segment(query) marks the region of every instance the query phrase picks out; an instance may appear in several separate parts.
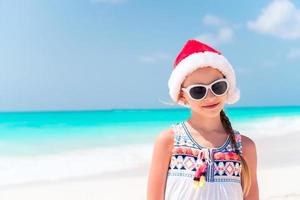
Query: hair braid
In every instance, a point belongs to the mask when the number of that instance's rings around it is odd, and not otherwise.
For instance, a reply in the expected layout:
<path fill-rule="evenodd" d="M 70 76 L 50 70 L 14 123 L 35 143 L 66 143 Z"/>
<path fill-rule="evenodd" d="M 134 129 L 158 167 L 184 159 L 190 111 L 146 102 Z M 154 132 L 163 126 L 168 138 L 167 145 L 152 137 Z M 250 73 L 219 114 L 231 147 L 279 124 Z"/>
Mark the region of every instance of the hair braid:
<path fill-rule="evenodd" d="M 249 192 L 250 188 L 251 180 L 250 172 L 246 161 L 243 157 L 241 152 L 238 148 L 238 146 L 236 140 L 234 131 L 231 125 L 231 123 L 229 119 L 226 115 L 223 109 L 220 113 L 221 121 L 223 126 L 225 130 L 229 136 L 234 146 L 234 150 L 239 156 L 241 160 L 242 169 L 241 176 L 241 182 L 243 190 L 244 196 L 247 196 Z"/>

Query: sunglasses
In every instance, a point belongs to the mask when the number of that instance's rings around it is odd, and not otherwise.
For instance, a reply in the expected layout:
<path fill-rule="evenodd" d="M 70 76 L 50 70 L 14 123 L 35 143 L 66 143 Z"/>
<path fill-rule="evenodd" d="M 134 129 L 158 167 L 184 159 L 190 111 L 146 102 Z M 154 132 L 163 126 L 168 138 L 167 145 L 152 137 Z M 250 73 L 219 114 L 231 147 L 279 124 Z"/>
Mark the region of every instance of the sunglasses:
<path fill-rule="evenodd" d="M 207 85 L 201 84 L 194 84 L 187 87 L 183 87 L 182 90 L 188 94 L 190 98 L 194 100 L 199 101 L 205 98 L 208 92 L 208 89 L 210 89 L 215 96 L 223 96 L 227 92 L 229 88 L 229 84 L 226 78 L 222 78 L 217 80 Z"/>

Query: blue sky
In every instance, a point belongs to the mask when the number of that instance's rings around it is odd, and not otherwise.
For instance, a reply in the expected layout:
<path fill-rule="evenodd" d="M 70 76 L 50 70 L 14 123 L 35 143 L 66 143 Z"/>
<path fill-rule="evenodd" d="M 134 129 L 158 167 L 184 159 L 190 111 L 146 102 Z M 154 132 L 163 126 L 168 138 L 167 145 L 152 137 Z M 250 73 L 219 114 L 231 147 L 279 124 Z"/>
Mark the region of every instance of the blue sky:
<path fill-rule="evenodd" d="M 198 38 L 212 45 L 227 57 L 235 69 L 238 87 L 241 91 L 241 99 L 235 104 L 229 106 L 254 106 L 299 105 L 300 93 L 300 4 L 295 1 L 282 0 L 272 1 L 236 1 L 232 0 L 198 1 L 148 1 L 126 0 L 60 0 L 0 0 L 0 72 L 0 111 L 61 110 L 69 110 L 135 108 L 170 108 L 160 101 L 170 102 L 167 83 L 175 57 L 187 39 Z"/>

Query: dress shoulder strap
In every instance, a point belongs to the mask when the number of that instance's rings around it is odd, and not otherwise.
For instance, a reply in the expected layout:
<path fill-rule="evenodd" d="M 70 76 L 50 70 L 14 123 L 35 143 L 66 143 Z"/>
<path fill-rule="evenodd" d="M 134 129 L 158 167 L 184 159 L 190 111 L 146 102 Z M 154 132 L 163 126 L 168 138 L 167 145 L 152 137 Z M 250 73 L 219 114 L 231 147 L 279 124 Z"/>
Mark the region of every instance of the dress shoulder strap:
<path fill-rule="evenodd" d="M 173 143 L 174 147 L 179 145 L 181 140 L 181 133 L 179 125 L 179 123 L 174 123 L 176 124 L 172 124 L 171 127 L 174 133 L 174 139 Z"/>
<path fill-rule="evenodd" d="M 235 139 L 237 143 L 238 149 L 242 155 L 243 152 L 242 151 L 242 144 L 241 135 L 239 131 L 235 130 L 234 131 L 235 135 Z"/>
<path fill-rule="evenodd" d="M 178 122 L 178 123 L 172 125 L 172 128 L 174 132 L 174 147 L 184 146 L 185 147 L 192 147 L 196 148 L 195 144 L 193 142 L 185 132 L 185 131 L 182 125 L 182 122 Z"/>

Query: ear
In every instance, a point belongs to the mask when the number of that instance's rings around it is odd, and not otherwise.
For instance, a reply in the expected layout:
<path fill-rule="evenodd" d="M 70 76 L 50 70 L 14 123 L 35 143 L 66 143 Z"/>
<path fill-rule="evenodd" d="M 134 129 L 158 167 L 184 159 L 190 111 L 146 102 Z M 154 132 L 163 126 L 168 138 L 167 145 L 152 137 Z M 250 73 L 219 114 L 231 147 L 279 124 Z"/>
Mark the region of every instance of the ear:
<path fill-rule="evenodd" d="M 182 90 L 181 90 L 179 94 L 178 100 L 182 101 L 183 102 L 186 104 L 188 104 L 188 103 L 185 97 L 184 98 L 184 94 Z"/>

